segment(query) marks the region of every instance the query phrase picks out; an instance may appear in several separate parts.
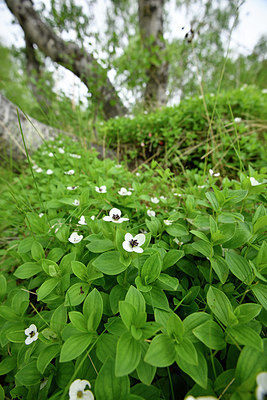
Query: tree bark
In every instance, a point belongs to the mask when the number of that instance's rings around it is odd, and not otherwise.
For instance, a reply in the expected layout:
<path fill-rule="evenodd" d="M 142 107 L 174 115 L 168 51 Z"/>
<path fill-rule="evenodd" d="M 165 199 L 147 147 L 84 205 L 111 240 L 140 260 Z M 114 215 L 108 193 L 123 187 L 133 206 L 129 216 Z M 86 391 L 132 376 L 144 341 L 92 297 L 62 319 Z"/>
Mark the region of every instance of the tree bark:
<path fill-rule="evenodd" d="M 106 119 L 127 113 L 127 110 L 123 105 L 115 89 L 111 83 L 107 75 L 107 71 L 100 65 L 92 55 L 88 53 L 72 42 L 66 42 L 56 35 L 52 28 L 43 22 L 38 14 L 34 9 L 31 0 L 5 0 L 9 9 L 17 19 L 29 41 L 36 44 L 43 53 L 54 61 L 68 69 L 80 78 L 84 82 L 92 96 L 92 100 L 99 105 L 102 104 L 103 113 Z"/>
<path fill-rule="evenodd" d="M 145 105 L 151 108 L 163 105 L 166 103 L 166 91 L 168 76 L 168 63 L 162 56 L 164 57 L 165 43 L 163 37 L 163 10 L 164 0 L 138 0 L 139 25 L 141 38 L 144 47 L 147 49 L 150 56 L 150 66 L 147 72 L 148 80 L 144 95 Z"/>

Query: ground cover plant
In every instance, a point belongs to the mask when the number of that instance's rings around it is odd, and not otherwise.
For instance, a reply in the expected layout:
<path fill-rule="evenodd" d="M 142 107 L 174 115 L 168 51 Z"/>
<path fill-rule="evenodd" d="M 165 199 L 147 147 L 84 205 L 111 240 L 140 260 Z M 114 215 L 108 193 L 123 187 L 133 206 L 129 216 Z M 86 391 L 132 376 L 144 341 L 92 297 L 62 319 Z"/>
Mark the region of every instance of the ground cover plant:
<path fill-rule="evenodd" d="M 76 399 L 81 398 L 101 400 L 183 399 L 187 396 L 211 396 L 222 399 L 252 399 L 263 394 L 266 365 L 267 344 L 263 329 L 267 320 L 266 257 L 266 237 L 263 232 L 267 221 L 264 190 L 266 180 L 263 172 L 252 168 L 231 180 L 208 165 L 208 172 L 188 170 L 183 177 L 174 175 L 169 169 L 162 169 L 155 160 L 150 166 L 145 164 L 133 173 L 111 160 L 98 160 L 95 153 L 68 139 L 59 139 L 44 145 L 34 156 L 28 168 L 13 184 L 0 200 L 5 230 L 12 232 L 14 240 L 7 242 L 1 252 L 0 297 L 1 354 L 0 371 L 2 381 L 0 399 Z"/>
<path fill-rule="evenodd" d="M 260 168 L 265 165 L 264 141 L 266 140 L 267 100 L 267 94 L 256 87 L 245 87 L 236 90 L 221 92 L 217 95 L 208 93 L 204 96 L 197 96 L 183 99 L 178 106 L 167 107 L 148 113 L 142 113 L 124 118 L 117 118 L 111 119 L 105 124 L 99 126 L 99 131 L 108 146 L 117 150 L 118 157 L 127 161 L 132 160 L 132 164 L 138 165 L 138 161 L 144 161 L 151 157 L 161 163 L 165 168 L 169 167 L 174 171 L 183 173 L 184 169 L 193 168 L 204 169 L 207 164 L 208 156 L 212 159 L 215 167 L 223 171 L 228 175 L 235 176 L 240 169 L 240 165 L 246 169 L 252 162 L 255 167 Z M 257 145 L 259 141 L 263 144 L 263 147 Z"/>

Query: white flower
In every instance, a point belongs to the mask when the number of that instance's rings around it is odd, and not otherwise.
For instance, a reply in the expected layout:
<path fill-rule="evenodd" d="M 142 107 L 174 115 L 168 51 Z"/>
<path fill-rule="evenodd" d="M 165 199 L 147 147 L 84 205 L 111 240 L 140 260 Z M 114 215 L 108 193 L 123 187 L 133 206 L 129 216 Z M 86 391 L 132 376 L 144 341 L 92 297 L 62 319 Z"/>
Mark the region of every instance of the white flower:
<path fill-rule="evenodd" d="M 50 157 L 54 157 L 54 155 L 51 151 L 48 155 Z"/>
<path fill-rule="evenodd" d="M 72 204 L 76 206 L 79 206 L 80 204 L 79 200 L 75 199 Z"/>
<path fill-rule="evenodd" d="M 58 147 L 58 150 L 60 154 L 64 154 L 65 153 L 64 149 L 60 147 L 59 149 Z"/>
<path fill-rule="evenodd" d="M 160 196 L 160 200 L 165 201 L 168 199 L 164 196 Z"/>
<path fill-rule="evenodd" d="M 252 186 L 255 186 L 260 185 L 262 184 L 258 182 L 254 177 L 250 177 L 250 182 Z"/>
<path fill-rule="evenodd" d="M 39 216 L 39 218 L 42 218 L 44 214 L 45 213 L 40 213 Z"/>
<path fill-rule="evenodd" d="M 121 223 L 130 219 L 128 218 L 121 218 L 121 212 L 120 210 L 116 208 L 112 208 L 109 213 L 109 216 L 107 216 L 103 217 L 103 220 L 106 221 L 117 223 Z"/>
<path fill-rule="evenodd" d="M 267 394 L 267 372 L 262 372 L 258 374 L 256 378 L 257 385 L 256 392 L 256 396 L 257 400 L 263 400 L 266 398 Z"/>
<path fill-rule="evenodd" d="M 265 94 L 267 94 L 267 89 L 265 87 L 263 90 L 262 88 L 262 93 Z"/>
<path fill-rule="evenodd" d="M 183 242 L 181 242 L 177 239 L 179 238 L 174 238 L 173 240 L 176 244 L 181 246 L 182 244 L 183 246 Z"/>
<path fill-rule="evenodd" d="M 240 117 L 236 117 L 235 119 L 234 117 L 234 122 L 239 123 L 241 122 L 241 118 Z"/>
<path fill-rule="evenodd" d="M 73 232 L 68 239 L 71 243 L 75 244 L 80 242 L 83 239 L 83 235 L 78 235 L 77 232 Z"/>
<path fill-rule="evenodd" d="M 216 177 L 220 176 L 220 175 L 219 171 L 218 173 L 214 173 L 214 177 Z"/>
<path fill-rule="evenodd" d="M 159 199 L 156 197 L 152 197 L 151 200 L 151 202 L 155 204 L 159 203 Z"/>
<path fill-rule="evenodd" d="M 89 218 L 91 218 L 91 220 L 95 220 L 96 217 L 93 215 Z"/>
<path fill-rule="evenodd" d="M 76 172 L 75 171 L 71 169 L 71 170 L 64 172 L 64 174 L 71 175 L 72 175 Z"/>
<path fill-rule="evenodd" d="M 33 166 L 32 164 L 32 168 L 35 170 L 39 168 L 38 167 L 35 163 Z"/>
<path fill-rule="evenodd" d="M 205 188 L 205 185 L 198 185 L 199 190 L 200 189 Z"/>
<path fill-rule="evenodd" d="M 213 396 L 200 396 L 195 398 L 194 396 L 190 395 L 186 397 L 185 400 L 216 400 L 218 399 Z"/>
<path fill-rule="evenodd" d="M 85 222 L 85 217 L 83 216 L 81 216 L 79 222 L 78 220 L 78 224 L 83 225 L 87 225 L 86 220 Z"/>
<path fill-rule="evenodd" d="M 130 191 L 134 191 L 134 188 L 130 187 L 129 190 Z"/>
<path fill-rule="evenodd" d="M 81 157 L 81 155 L 74 154 L 70 153 L 69 156 L 71 156 L 73 158 L 80 159 Z"/>
<path fill-rule="evenodd" d="M 215 176 L 216 177 L 220 176 L 220 173 L 213 173 L 215 172 L 211 169 L 209 169 L 209 172 L 210 176 Z"/>
<path fill-rule="evenodd" d="M 119 164 L 118 164 L 114 166 L 117 168 L 121 168 L 123 166 Z"/>
<path fill-rule="evenodd" d="M 99 187 L 95 186 L 95 188 L 96 192 L 101 193 L 106 193 L 107 192 L 106 187 L 104 184 L 103 186 Z"/>
<path fill-rule="evenodd" d="M 69 392 L 69 400 L 81 400 L 79 399 L 88 400 L 94 400 L 94 396 L 92 392 L 86 388 L 88 387 L 90 389 L 91 387 L 90 382 L 86 380 L 83 380 L 77 379 L 70 385 Z"/>
<path fill-rule="evenodd" d="M 119 194 L 122 196 L 130 196 L 132 194 L 131 191 L 127 191 L 127 189 L 123 187 L 118 191 L 118 195 Z"/>
<path fill-rule="evenodd" d="M 174 193 L 174 196 L 182 197 L 182 194 L 178 193 Z"/>
<path fill-rule="evenodd" d="M 134 237 L 129 233 L 126 233 L 125 236 L 125 240 L 122 244 L 123 248 L 128 252 L 130 252 L 143 253 L 143 249 L 139 246 L 142 246 L 145 242 L 145 235 L 143 234 L 139 234 Z"/>
<path fill-rule="evenodd" d="M 69 186 L 68 185 L 67 190 L 75 190 L 79 187 L 77 186 Z"/>
<path fill-rule="evenodd" d="M 36 172 L 39 173 L 43 172 L 43 169 L 39 167 L 37 167 Z"/>
<path fill-rule="evenodd" d="M 138 172 L 136 172 L 136 176 L 139 177 L 140 175 L 140 173 Z"/>
<path fill-rule="evenodd" d="M 47 176 L 48 175 L 50 175 L 54 173 L 53 170 L 49 169 L 46 171 Z"/>
<path fill-rule="evenodd" d="M 25 335 L 27 335 L 27 338 L 25 340 L 25 344 L 28 345 L 32 343 L 32 342 L 37 340 L 38 338 L 38 334 L 37 327 L 33 324 L 32 324 L 28 327 L 30 328 L 25 329 Z"/>
<path fill-rule="evenodd" d="M 163 221 L 165 225 L 169 226 L 172 225 L 173 221 L 171 220 L 165 220 Z"/>
<path fill-rule="evenodd" d="M 155 211 L 154 211 L 150 209 L 148 210 L 147 211 L 147 215 L 150 217 L 155 217 L 156 214 Z"/>

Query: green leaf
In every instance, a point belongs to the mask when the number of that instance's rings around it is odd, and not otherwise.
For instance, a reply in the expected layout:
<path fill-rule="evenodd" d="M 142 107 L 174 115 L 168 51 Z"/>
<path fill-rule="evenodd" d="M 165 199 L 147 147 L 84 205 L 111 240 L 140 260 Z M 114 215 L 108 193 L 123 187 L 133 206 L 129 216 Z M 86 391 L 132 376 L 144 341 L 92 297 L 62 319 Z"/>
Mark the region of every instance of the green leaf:
<path fill-rule="evenodd" d="M 7 292 L 7 282 L 5 276 L 2 274 L 0 274 L 0 301 L 3 300 Z"/>
<path fill-rule="evenodd" d="M 216 322 L 212 321 L 208 321 L 203 324 L 200 325 L 194 329 L 193 330 L 193 334 L 210 349 L 221 350 L 226 346 L 226 343 L 224 339 L 224 334 L 222 330 Z"/>
<path fill-rule="evenodd" d="M 159 220 L 155 217 L 151 217 L 151 220 L 145 219 L 145 222 L 148 229 L 151 233 L 152 235 L 156 236 L 159 231 L 161 227 L 161 224 Z"/>
<path fill-rule="evenodd" d="M 18 248 L 18 252 L 23 254 L 29 252 L 31 249 L 32 245 L 34 241 L 34 238 L 31 236 L 21 241 L 20 242 Z"/>
<path fill-rule="evenodd" d="M 147 385 L 150 385 L 153 380 L 155 376 L 156 371 L 156 367 L 152 366 L 144 361 L 144 357 L 146 352 L 147 352 L 149 346 L 147 342 L 143 342 L 141 343 L 142 349 L 142 353 L 140 361 L 136 369 L 137 375 L 141 382 Z"/>
<path fill-rule="evenodd" d="M 110 357 L 114 360 L 116 355 L 116 350 L 118 338 L 114 335 L 106 333 L 99 336 L 99 337 L 97 341 L 96 348 L 96 354 L 99 360 L 103 363 Z"/>
<path fill-rule="evenodd" d="M 118 377 L 127 375 L 134 371 L 138 365 L 140 361 L 141 353 L 141 344 L 133 338 L 129 332 L 125 332 L 119 339 L 117 344 L 117 348 L 115 364 L 115 375 Z"/>
<path fill-rule="evenodd" d="M 167 274 L 165 274 L 161 273 L 156 282 L 156 286 L 160 288 L 161 289 L 171 291 L 175 291 L 177 290 L 179 285 L 179 281 L 178 279 Z"/>
<path fill-rule="evenodd" d="M 57 333 L 60 333 L 65 326 L 67 321 L 67 313 L 66 308 L 64 304 L 62 304 L 54 311 L 50 321 L 50 326 L 53 331 Z"/>
<path fill-rule="evenodd" d="M 0 306 L 0 317 L 4 318 L 6 320 L 12 320 L 16 321 L 18 318 L 18 316 L 10 307 L 6 306 L 2 305 L 4 306 Z"/>
<path fill-rule="evenodd" d="M 165 256 L 164 255 L 163 262 L 162 271 L 166 270 L 167 269 L 177 263 L 184 255 L 184 252 L 185 251 L 172 249 L 173 250 L 169 250 Z"/>
<path fill-rule="evenodd" d="M 108 239 L 104 239 L 102 240 L 94 240 L 89 244 L 85 246 L 93 253 L 101 253 L 114 249 L 114 242 Z"/>
<path fill-rule="evenodd" d="M 153 338 L 153 339 L 149 346 L 148 350 L 144 359 L 144 361 L 156 367 L 166 367 L 172 365 L 175 360 L 176 353 L 174 343 L 172 339 L 168 335 L 160 334 Z"/>
<path fill-rule="evenodd" d="M 227 326 L 230 322 L 230 313 L 233 313 L 232 306 L 228 298 L 223 292 L 218 289 L 211 286 L 208 291 L 207 296 L 207 303 L 211 310 L 215 315 L 223 324 Z"/>
<path fill-rule="evenodd" d="M 167 327 L 166 325 L 167 330 L 167 334 L 169 335 L 171 339 L 173 339 L 179 343 L 182 342 L 184 334 L 184 328 L 183 323 L 177 314 L 173 313 L 172 313 L 169 318 L 167 322 Z"/>
<path fill-rule="evenodd" d="M 59 283 L 60 282 L 58 278 L 53 278 L 46 280 L 36 292 L 37 292 L 37 299 L 38 301 L 42 300 L 50 294 L 56 287 Z"/>
<path fill-rule="evenodd" d="M 236 340 L 238 344 L 245 345 L 249 346 L 259 351 L 263 351 L 263 342 L 261 338 L 257 332 L 246 324 L 238 324 L 227 329 L 227 333 Z"/>
<path fill-rule="evenodd" d="M 198 365 L 196 365 L 190 364 L 183 359 L 183 358 L 178 355 L 176 355 L 176 362 L 181 370 L 185 372 L 187 374 L 200 386 L 205 389 L 207 388 L 208 380 L 208 370 L 206 360 L 201 351 L 197 351 L 198 361 Z"/>
<path fill-rule="evenodd" d="M 8 357 L 3 359 L 0 363 L 0 376 L 8 374 L 11 371 L 17 366 L 17 362 L 16 357 L 12 356 L 8 356 Z"/>
<path fill-rule="evenodd" d="M 62 275 L 69 273 L 69 275 L 72 271 L 71 266 L 71 262 L 75 260 L 76 258 L 76 254 L 75 252 L 71 252 L 73 253 L 66 254 L 62 259 L 59 266 L 62 273 Z"/>
<path fill-rule="evenodd" d="M 255 223 L 253 227 L 254 234 L 255 233 L 256 233 L 262 230 L 262 229 L 266 229 L 267 223 L 267 215 L 266 215 L 259 217 L 259 218 Z"/>
<path fill-rule="evenodd" d="M 21 386 L 31 386 L 39 383 L 40 385 L 41 375 L 37 368 L 37 362 L 36 360 L 29 363 L 28 363 L 19 370 L 15 376 L 15 378 Z"/>
<path fill-rule="evenodd" d="M 250 284 L 253 278 L 254 274 L 252 268 L 246 259 L 240 255 L 237 254 L 233 252 L 227 252 L 226 255 L 226 262 L 229 267 L 230 271 L 240 280 L 246 284 Z"/>
<path fill-rule="evenodd" d="M 119 311 L 119 302 L 120 300 L 124 300 L 126 293 L 126 289 L 121 287 L 120 285 L 115 285 L 111 290 L 109 297 L 111 309 L 114 315 L 115 314 Z"/>
<path fill-rule="evenodd" d="M 42 267 L 36 262 L 27 262 L 18 267 L 14 273 L 15 276 L 20 279 L 26 279 L 30 278 L 35 275 L 42 271 Z"/>
<path fill-rule="evenodd" d="M 107 251 L 99 256 L 94 260 L 93 265 L 100 271 L 105 274 L 110 275 L 116 275 L 126 270 L 128 266 L 126 266 L 120 262 L 120 253 L 117 251 Z"/>
<path fill-rule="evenodd" d="M 48 365 L 51 361 L 53 359 L 56 357 L 60 350 L 60 345 L 58 344 L 54 344 L 47 346 L 41 350 L 37 359 L 37 368 L 41 374 L 43 374 Z"/>
<path fill-rule="evenodd" d="M 119 303 L 119 307 L 120 315 L 122 319 L 123 322 L 127 328 L 129 330 L 135 319 L 136 315 L 136 311 L 133 305 L 125 301 L 120 301 Z"/>
<path fill-rule="evenodd" d="M 156 308 L 158 308 L 169 311 L 169 303 L 164 291 L 156 287 L 153 287 L 151 291 L 148 293 L 144 293 L 144 297 L 147 303 L 151 305 Z"/>
<path fill-rule="evenodd" d="M 115 370 L 114 361 L 109 357 L 105 362 L 98 374 L 96 379 L 95 386 L 95 392 L 97 400 L 125 400 L 130 392 L 130 384 L 128 376 L 124 376 L 118 377 L 115 375 L 114 368 Z"/>
<path fill-rule="evenodd" d="M 137 313 L 144 313 L 146 309 L 145 301 L 143 296 L 134 286 L 130 286 L 130 287 L 126 295 L 125 300 L 129 303 L 133 305 Z"/>
<path fill-rule="evenodd" d="M 219 205 L 216 197 L 214 193 L 212 192 L 206 192 L 205 195 L 208 200 L 210 203 L 214 211 L 217 212 L 219 209 Z"/>
<path fill-rule="evenodd" d="M 229 269 L 227 264 L 225 260 L 222 257 L 218 256 L 215 258 L 211 258 L 210 261 L 213 271 L 214 270 L 218 277 L 220 281 L 220 282 L 224 284 L 226 281 L 229 273 Z"/>
<path fill-rule="evenodd" d="M 148 257 L 141 269 L 141 276 L 142 282 L 146 285 L 148 285 L 153 282 L 159 277 L 161 270 L 162 265 L 162 261 L 160 256 L 158 252 Z"/>
<path fill-rule="evenodd" d="M 194 242 L 192 243 L 192 247 L 197 251 L 206 257 L 212 258 L 210 257 L 212 257 L 214 253 L 213 254 L 213 249 L 211 244 L 206 242 L 202 240 L 198 240 L 200 241 Z"/>
<path fill-rule="evenodd" d="M 179 237 L 188 235 L 188 232 L 184 225 L 176 223 L 171 224 L 173 225 L 167 226 L 166 226 L 165 230 L 166 230 L 168 234 L 174 237 Z"/>
<path fill-rule="evenodd" d="M 182 342 L 180 343 L 181 344 L 175 343 L 175 345 L 176 357 L 177 355 L 189 364 L 198 365 L 198 357 L 197 352 L 194 345 L 188 338 L 184 337 Z"/>
<path fill-rule="evenodd" d="M 192 331 L 197 327 L 202 324 L 208 321 L 212 320 L 212 316 L 209 314 L 202 312 L 195 312 L 197 313 L 193 313 L 188 316 L 183 320 L 183 324 L 185 329 L 185 336 L 191 340 L 193 342 L 198 342 Z"/>
<path fill-rule="evenodd" d="M 96 331 L 101 320 L 103 312 L 103 301 L 101 296 L 99 292 L 95 287 L 89 294 L 84 302 L 83 307 L 83 313 L 85 317 L 87 320 L 87 329 L 90 331 Z"/>
<path fill-rule="evenodd" d="M 257 373 L 261 371 L 264 361 L 262 352 L 257 350 L 250 346 L 245 346 L 242 350 L 239 356 L 236 367 L 235 374 L 237 384 L 240 384 L 248 379 L 252 377 L 256 377 Z"/>
<path fill-rule="evenodd" d="M 262 306 L 257 304 L 249 303 L 247 304 L 242 304 L 236 307 L 234 311 L 234 313 L 238 319 L 239 322 L 242 323 L 246 323 L 250 321 L 256 317 L 260 312 L 262 310 Z"/>
<path fill-rule="evenodd" d="M 79 279 L 83 281 L 87 281 L 87 270 L 86 266 L 82 263 L 78 261 L 71 261 L 71 267 L 73 272 Z"/>
<path fill-rule="evenodd" d="M 65 306 L 75 306 L 81 304 L 84 300 L 87 295 L 90 286 L 89 284 L 80 282 L 73 285 L 69 288 L 66 294 L 65 302 Z"/>
<path fill-rule="evenodd" d="M 76 358 L 80 355 L 87 349 L 91 342 L 93 337 L 93 335 L 89 333 L 80 333 L 82 334 L 77 334 L 72 336 L 66 340 L 62 347 L 60 355 L 60 362 L 67 362 L 72 360 Z"/>
<path fill-rule="evenodd" d="M 204 241 L 208 243 L 210 243 L 209 239 L 207 237 L 203 232 L 194 230 L 190 230 L 190 233 L 194 234 L 196 236 Z"/>
<path fill-rule="evenodd" d="M 45 253 L 44 252 L 43 247 L 39 242 L 35 241 L 34 241 L 31 248 L 31 254 L 33 259 L 37 261 L 38 261 L 45 257 Z"/>
<path fill-rule="evenodd" d="M 230 240 L 226 242 L 224 242 L 223 247 L 226 248 L 234 249 L 238 248 L 242 246 L 249 241 L 252 236 L 252 235 L 248 229 L 246 224 L 241 222 L 237 224 L 237 226 L 234 234 Z"/>
<path fill-rule="evenodd" d="M 86 332 L 88 331 L 87 327 L 87 323 L 86 319 L 82 313 L 77 311 L 73 311 L 69 312 L 69 318 L 71 322 L 74 326 L 77 329 L 82 332 Z"/>
<path fill-rule="evenodd" d="M 252 289 L 252 291 L 255 296 L 263 307 L 267 310 L 267 286 L 263 284 L 256 284 Z"/>
<path fill-rule="evenodd" d="M 26 338 L 24 331 L 25 330 L 10 330 L 7 334 L 6 332 L 6 336 L 9 341 L 15 343 L 24 343 Z"/>

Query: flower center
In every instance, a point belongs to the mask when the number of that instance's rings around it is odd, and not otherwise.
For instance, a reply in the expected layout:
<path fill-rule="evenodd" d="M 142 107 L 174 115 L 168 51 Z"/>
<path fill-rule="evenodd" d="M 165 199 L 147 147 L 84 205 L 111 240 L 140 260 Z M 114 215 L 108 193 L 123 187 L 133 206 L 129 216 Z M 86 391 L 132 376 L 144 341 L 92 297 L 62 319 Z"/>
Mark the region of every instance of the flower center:
<path fill-rule="evenodd" d="M 82 391 L 78 391 L 77 394 L 77 398 L 83 398 L 83 392 Z"/>
<path fill-rule="evenodd" d="M 102 190 L 103 189 L 99 188 L 99 192 L 102 192 Z"/>
<path fill-rule="evenodd" d="M 129 242 L 129 243 L 132 248 L 138 246 L 138 244 L 139 244 L 137 240 L 131 239 Z"/>
<path fill-rule="evenodd" d="M 29 335 L 31 338 L 35 336 L 35 332 L 33 331 L 31 331 Z"/>
<path fill-rule="evenodd" d="M 117 221 L 118 219 L 119 221 L 120 217 L 118 214 L 113 214 L 112 217 L 112 219 Z"/>

